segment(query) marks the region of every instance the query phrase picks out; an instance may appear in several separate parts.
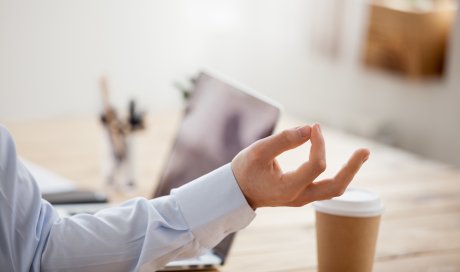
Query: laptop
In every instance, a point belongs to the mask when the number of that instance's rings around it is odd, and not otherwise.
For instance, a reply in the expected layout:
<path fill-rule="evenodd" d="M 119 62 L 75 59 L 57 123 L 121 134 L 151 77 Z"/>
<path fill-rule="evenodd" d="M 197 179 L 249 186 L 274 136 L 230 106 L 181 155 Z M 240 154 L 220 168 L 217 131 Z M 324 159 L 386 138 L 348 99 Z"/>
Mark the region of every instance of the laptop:
<path fill-rule="evenodd" d="M 231 81 L 215 72 L 206 71 L 200 73 L 197 77 L 187 104 L 184 110 L 183 117 L 172 148 L 160 179 L 158 186 L 152 196 L 153 198 L 168 195 L 172 189 L 178 187 L 230 162 L 238 152 L 258 140 L 272 134 L 279 118 L 280 112 L 280 106 L 276 103 L 265 98 L 245 87 Z M 224 265 L 232 244 L 235 234 L 231 234 L 214 248 L 203 255 L 196 258 L 172 261 L 163 270 L 172 270 L 209 269 Z M 84 212 L 91 204 L 81 205 L 64 205 L 64 215 Z"/>

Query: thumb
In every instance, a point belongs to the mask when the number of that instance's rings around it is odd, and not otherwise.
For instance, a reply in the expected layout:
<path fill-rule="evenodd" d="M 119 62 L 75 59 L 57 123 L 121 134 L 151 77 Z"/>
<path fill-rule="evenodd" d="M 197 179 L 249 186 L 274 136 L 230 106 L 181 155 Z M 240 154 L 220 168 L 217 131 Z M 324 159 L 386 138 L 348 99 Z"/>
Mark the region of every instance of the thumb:
<path fill-rule="evenodd" d="M 311 133 L 311 127 L 307 125 L 304 126 L 288 129 L 274 135 L 265 138 L 260 140 L 253 144 L 252 148 L 254 153 L 258 154 L 259 158 L 271 160 L 286 151 L 294 148 L 304 143 L 310 139 Z"/>

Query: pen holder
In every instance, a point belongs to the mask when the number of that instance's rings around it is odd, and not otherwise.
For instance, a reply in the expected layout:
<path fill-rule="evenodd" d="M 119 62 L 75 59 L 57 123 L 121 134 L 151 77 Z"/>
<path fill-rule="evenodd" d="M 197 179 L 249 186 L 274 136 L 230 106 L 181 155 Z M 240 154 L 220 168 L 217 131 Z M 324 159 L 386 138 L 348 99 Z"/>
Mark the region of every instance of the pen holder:
<path fill-rule="evenodd" d="M 133 155 L 134 151 L 135 135 L 129 134 L 120 134 L 117 140 L 112 139 L 113 135 L 107 132 L 105 137 L 106 147 L 106 157 L 104 160 L 106 164 L 104 173 L 106 184 L 109 188 L 113 188 L 117 190 L 126 191 L 132 191 L 137 187 L 134 168 L 134 157 Z M 116 141 L 117 145 L 112 144 Z"/>

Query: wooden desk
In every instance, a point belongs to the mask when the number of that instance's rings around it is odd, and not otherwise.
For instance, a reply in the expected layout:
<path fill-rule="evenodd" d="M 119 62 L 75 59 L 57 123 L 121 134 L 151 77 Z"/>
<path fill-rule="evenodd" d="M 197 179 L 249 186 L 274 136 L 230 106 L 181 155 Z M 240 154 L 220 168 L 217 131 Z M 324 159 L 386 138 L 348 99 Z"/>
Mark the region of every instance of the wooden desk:
<path fill-rule="evenodd" d="M 324 175 L 334 173 L 353 150 L 361 146 L 370 148 L 372 152 L 370 159 L 354 181 L 353 185 L 380 192 L 386 206 L 386 211 L 382 219 L 374 270 L 395 272 L 404 271 L 460 271 L 460 170 L 362 139 L 328 128 L 323 128 L 328 151 L 328 169 Z M 250 226 L 238 234 L 227 263 L 220 271 L 316 271 L 316 247 L 313 209 L 309 206 L 301 208 L 274 208 L 258 209 L 256 218 Z M 22 156 L 73 180 L 83 187 L 103 189 L 101 165 L 104 157 L 102 129 L 94 118 L 84 118 L 29 122 L 6 123 L 14 136 L 19 151 Z M 137 151 L 140 186 L 137 195 L 149 197 L 152 193 L 170 147 L 179 118 L 178 114 L 165 113 L 153 115 L 149 120 L 149 130 L 139 136 Z M 279 157 L 284 169 L 293 169 L 307 156 L 306 146 Z M 284 128 L 300 124 L 291 118 L 283 118 L 279 127 Z M 112 192 L 112 199 L 118 201 L 130 197 Z"/>

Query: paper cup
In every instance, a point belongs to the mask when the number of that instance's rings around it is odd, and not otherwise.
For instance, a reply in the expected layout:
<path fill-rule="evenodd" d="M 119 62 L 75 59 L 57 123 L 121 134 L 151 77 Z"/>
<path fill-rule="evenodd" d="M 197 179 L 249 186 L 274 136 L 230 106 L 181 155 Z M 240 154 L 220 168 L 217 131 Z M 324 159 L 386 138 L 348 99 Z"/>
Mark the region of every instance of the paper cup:
<path fill-rule="evenodd" d="M 316 225 L 318 264 L 318 272 L 333 272 L 337 271 L 346 272 L 371 272 L 372 270 L 378 233 L 380 218 L 384 210 L 382 202 L 378 194 L 365 190 L 353 188 L 348 188 L 342 196 L 328 200 L 315 202 L 313 205 L 316 211 Z"/>

